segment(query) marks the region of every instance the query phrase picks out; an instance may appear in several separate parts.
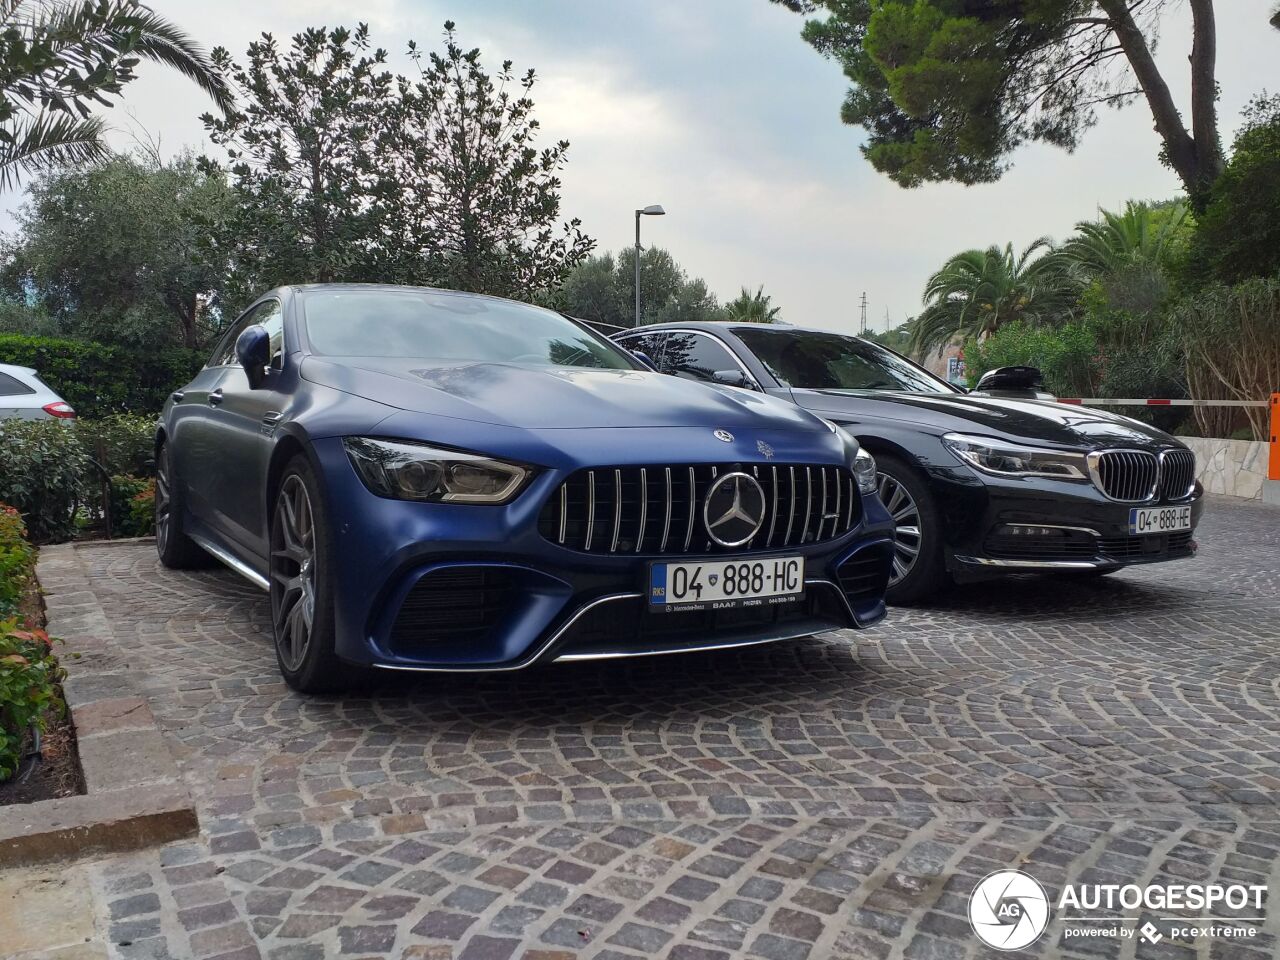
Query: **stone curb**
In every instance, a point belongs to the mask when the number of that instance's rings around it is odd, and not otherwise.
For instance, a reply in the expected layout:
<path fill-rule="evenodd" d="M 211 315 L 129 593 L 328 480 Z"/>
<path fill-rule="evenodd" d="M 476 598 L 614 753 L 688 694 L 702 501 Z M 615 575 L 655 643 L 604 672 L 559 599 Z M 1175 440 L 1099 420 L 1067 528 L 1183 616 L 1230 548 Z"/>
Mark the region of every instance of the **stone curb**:
<path fill-rule="evenodd" d="M 68 674 L 63 686 L 77 739 L 86 788 L 84 795 L 0 808 L 0 867 L 31 864 L 57 859 L 133 850 L 195 835 L 199 828 L 194 804 L 156 721 L 134 681 L 127 658 L 115 645 L 111 627 L 90 588 L 76 552 L 79 545 L 67 544 L 41 548 L 36 575 L 49 604 L 47 632 L 65 642 L 58 655 Z"/>

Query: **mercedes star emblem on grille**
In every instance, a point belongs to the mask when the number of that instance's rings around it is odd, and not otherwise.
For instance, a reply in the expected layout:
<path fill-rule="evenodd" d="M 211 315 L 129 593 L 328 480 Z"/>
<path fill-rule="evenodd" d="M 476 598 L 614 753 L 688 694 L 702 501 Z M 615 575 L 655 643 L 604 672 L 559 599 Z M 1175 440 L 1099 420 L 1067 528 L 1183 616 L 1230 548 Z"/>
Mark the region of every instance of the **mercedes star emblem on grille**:
<path fill-rule="evenodd" d="M 708 534 L 714 542 L 725 547 L 738 547 L 750 541 L 762 526 L 766 512 L 765 495 L 759 483 L 750 475 L 739 472 L 724 474 L 714 482 L 707 493 L 703 508 L 703 518 Z"/>
<path fill-rule="evenodd" d="M 714 431 L 714 436 L 721 441 L 728 443 L 733 441 L 734 439 L 733 435 L 727 431 L 718 429 Z"/>

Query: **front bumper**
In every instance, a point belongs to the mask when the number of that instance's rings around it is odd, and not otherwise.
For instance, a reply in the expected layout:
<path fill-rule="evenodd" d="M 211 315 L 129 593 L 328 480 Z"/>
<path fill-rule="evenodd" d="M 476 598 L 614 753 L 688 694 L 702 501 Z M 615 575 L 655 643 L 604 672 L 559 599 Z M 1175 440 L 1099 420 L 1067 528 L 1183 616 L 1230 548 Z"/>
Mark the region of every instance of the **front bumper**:
<path fill-rule="evenodd" d="M 1193 535 L 1203 512 L 1203 492 L 1198 484 L 1189 498 L 1140 504 L 1121 503 L 1109 499 L 1091 485 L 1049 480 L 1029 481 L 983 477 L 980 487 L 966 482 L 962 501 L 968 505 L 965 518 L 951 525 L 947 554 L 949 570 L 962 576 L 1014 573 L 1019 571 L 1113 569 L 1133 564 L 1159 562 L 1194 557 L 1197 546 Z M 1135 507 L 1190 507 L 1191 529 L 1177 532 L 1136 535 L 1129 533 L 1130 510 Z"/>
<path fill-rule="evenodd" d="M 698 556 L 600 555 L 562 548 L 537 532 L 539 509 L 567 472 L 547 469 L 512 503 L 502 506 L 412 503 L 381 498 L 369 492 L 356 476 L 338 442 L 320 441 L 312 446 L 326 484 L 327 504 L 334 536 L 336 645 L 338 656 L 350 662 L 394 670 L 476 672 L 519 670 L 537 663 L 649 655 L 743 646 L 789 639 L 838 628 L 870 626 L 885 615 L 883 595 L 892 553 L 892 522 L 875 497 L 863 498 L 863 521 L 841 537 L 821 543 L 743 554 L 744 560 L 803 555 L 807 579 L 802 602 L 774 607 L 690 612 L 650 613 L 645 595 L 651 561 L 697 562 Z"/>

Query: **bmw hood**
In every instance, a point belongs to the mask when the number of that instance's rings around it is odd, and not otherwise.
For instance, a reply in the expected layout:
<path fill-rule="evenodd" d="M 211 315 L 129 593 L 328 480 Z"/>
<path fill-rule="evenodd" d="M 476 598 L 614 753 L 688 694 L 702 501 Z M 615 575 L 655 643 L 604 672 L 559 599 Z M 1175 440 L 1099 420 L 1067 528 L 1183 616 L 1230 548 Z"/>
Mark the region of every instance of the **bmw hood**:
<path fill-rule="evenodd" d="M 825 429 L 811 414 L 783 401 L 747 391 L 713 387 L 647 371 L 588 369 L 496 363 L 443 364 L 412 358 L 358 358 L 338 363 L 310 356 L 302 364 L 302 376 L 309 381 L 403 410 L 478 423 L 539 430 L 558 429 L 704 426 L 714 428 L 766 431 L 821 431 Z"/>
<path fill-rule="evenodd" d="M 792 392 L 798 403 L 826 417 L 848 425 L 855 434 L 858 420 L 897 420 L 921 430 L 937 434 L 959 432 L 998 437 L 1031 444 L 1091 449 L 1110 447 L 1154 448 L 1178 445 L 1176 440 L 1161 430 L 1133 419 L 1095 409 L 1036 400 L 961 394 L 925 394 L 797 389 Z"/>

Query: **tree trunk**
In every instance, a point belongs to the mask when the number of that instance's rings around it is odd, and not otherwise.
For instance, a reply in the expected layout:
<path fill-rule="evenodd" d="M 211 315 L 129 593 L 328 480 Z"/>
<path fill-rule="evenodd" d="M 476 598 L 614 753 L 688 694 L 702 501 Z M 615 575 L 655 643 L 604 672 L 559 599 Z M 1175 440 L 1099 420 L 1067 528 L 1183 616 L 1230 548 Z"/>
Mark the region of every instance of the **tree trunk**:
<path fill-rule="evenodd" d="M 1169 163 L 1181 180 L 1194 210 L 1203 211 L 1209 188 L 1222 170 L 1224 161 L 1217 133 L 1216 98 L 1216 34 L 1212 0 L 1191 0 L 1194 26 L 1193 52 L 1191 57 L 1193 81 L 1192 99 L 1194 136 L 1186 127 L 1144 36 L 1133 17 L 1127 0 L 1098 0 L 1098 4 L 1107 14 L 1117 38 L 1148 102 Z"/>
<path fill-rule="evenodd" d="M 1216 67 L 1216 24 L 1213 0 L 1190 0 L 1193 19 L 1193 45 L 1190 57 L 1192 93 L 1192 133 L 1200 168 L 1196 194 L 1206 197 L 1213 184 L 1222 173 L 1225 163 L 1218 131 Z"/>

